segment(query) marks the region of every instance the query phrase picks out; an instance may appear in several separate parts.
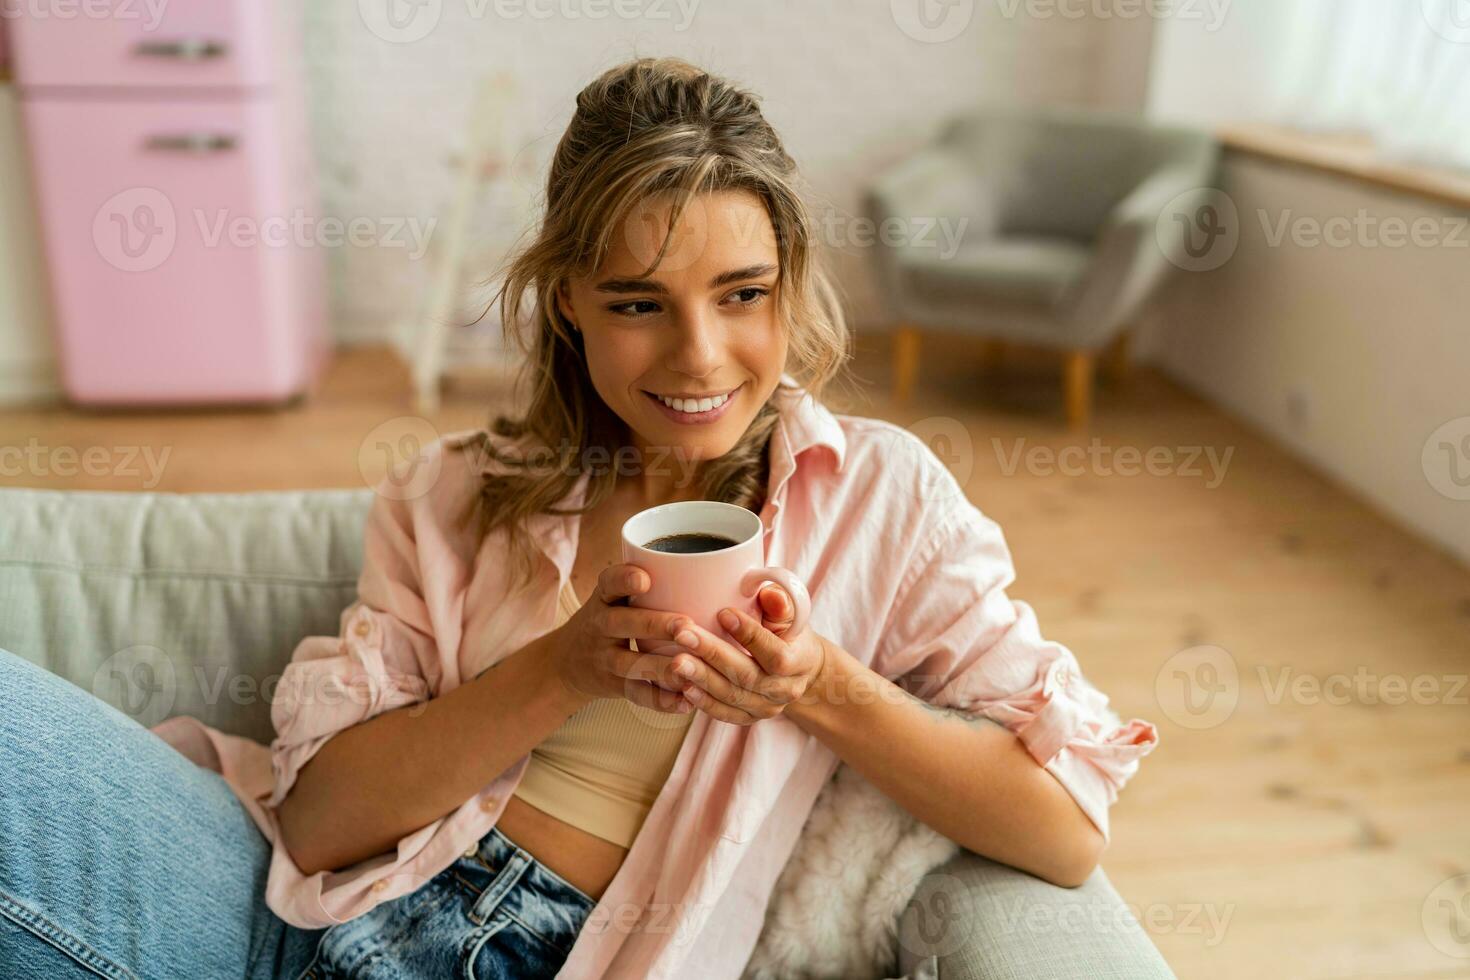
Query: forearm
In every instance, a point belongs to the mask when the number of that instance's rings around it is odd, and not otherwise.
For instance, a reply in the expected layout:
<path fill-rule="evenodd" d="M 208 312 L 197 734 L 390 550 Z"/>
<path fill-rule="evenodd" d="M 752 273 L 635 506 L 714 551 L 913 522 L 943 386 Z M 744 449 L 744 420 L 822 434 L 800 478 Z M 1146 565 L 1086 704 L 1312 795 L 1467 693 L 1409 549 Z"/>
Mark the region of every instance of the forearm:
<path fill-rule="evenodd" d="M 826 670 L 801 702 L 790 704 L 784 714 L 811 733 L 917 819 L 974 852 L 1069 887 L 1081 883 L 1095 867 L 1103 845 L 1102 836 L 1062 785 L 1032 758 L 1018 738 L 1001 725 L 930 705 L 869 669 L 830 643 Z"/>
<path fill-rule="evenodd" d="M 448 694 L 381 714 L 331 737 L 305 765 L 278 810 L 284 843 L 303 873 L 341 868 L 390 849 L 400 838 L 451 812 L 547 737 L 586 701 L 567 691 L 549 668 L 549 660 L 539 638 Z"/>

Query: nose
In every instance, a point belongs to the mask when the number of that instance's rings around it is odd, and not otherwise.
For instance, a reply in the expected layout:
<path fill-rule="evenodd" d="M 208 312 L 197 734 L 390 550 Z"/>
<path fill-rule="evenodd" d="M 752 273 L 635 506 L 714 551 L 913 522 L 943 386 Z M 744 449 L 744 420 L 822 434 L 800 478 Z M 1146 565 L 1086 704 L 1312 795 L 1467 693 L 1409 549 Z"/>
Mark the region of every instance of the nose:
<path fill-rule="evenodd" d="M 667 370 L 696 379 L 705 378 L 718 371 L 722 363 L 724 336 L 717 317 L 708 311 L 699 310 L 680 314 L 676 317 L 671 342 L 672 346 L 665 359 Z"/>

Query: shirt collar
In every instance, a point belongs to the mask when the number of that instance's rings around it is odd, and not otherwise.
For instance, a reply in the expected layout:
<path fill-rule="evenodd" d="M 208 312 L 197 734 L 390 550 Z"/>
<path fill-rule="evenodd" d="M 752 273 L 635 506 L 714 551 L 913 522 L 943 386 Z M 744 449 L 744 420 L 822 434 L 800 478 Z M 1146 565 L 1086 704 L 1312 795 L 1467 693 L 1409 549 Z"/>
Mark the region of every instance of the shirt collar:
<path fill-rule="evenodd" d="M 783 373 L 774 396 L 781 416 L 776 430 L 781 433 L 780 444 L 773 447 L 772 476 L 776 476 L 777 464 L 786 471 L 784 475 L 795 469 L 796 459 L 808 450 L 822 445 L 830 449 L 836 463 L 836 472 L 841 473 L 844 465 L 846 452 L 846 438 L 843 428 L 833 413 L 821 404 L 788 373 Z M 773 478 L 773 486 L 779 485 Z"/>

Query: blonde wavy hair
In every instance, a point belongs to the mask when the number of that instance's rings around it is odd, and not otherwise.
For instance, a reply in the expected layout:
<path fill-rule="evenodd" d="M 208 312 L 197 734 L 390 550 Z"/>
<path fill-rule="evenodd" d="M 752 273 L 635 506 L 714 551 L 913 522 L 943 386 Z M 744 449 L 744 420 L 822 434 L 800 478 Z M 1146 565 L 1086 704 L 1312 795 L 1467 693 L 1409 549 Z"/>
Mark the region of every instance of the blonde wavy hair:
<path fill-rule="evenodd" d="M 619 475 L 615 466 L 592 472 L 583 506 L 574 510 L 556 508 L 580 479 L 575 468 L 532 466 L 530 449 L 569 449 L 583 460 L 598 446 L 612 460 L 626 444 L 627 425 L 596 394 L 586 365 L 581 336 L 560 314 L 555 297 L 567 278 L 596 274 L 617 231 L 635 208 L 659 195 L 671 196 L 671 231 L 686 206 L 698 193 L 749 190 L 763 200 L 775 233 L 779 262 L 776 314 L 788 339 L 787 372 L 816 400 L 842 374 L 851 354 L 851 336 L 831 281 L 815 252 L 816 222 L 798 189 L 797 167 L 751 93 L 677 58 L 638 58 L 607 70 L 578 94 L 574 114 L 551 160 L 542 218 L 534 239 L 507 261 L 495 299 L 508 337 L 526 356 L 516 383 L 529 391 L 529 403 L 522 417 L 493 416 L 489 431 L 522 443 L 522 452 L 502 454 L 484 430 L 461 447 L 501 464 L 488 473 L 465 518 L 477 517 L 481 536 L 505 527 L 524 583 L 534 576 L 534 552 L 525 530 L 527 518 L 537 514 L 585 514 L 612 493 Z M 759 512 L 763 505 L 769 469 L 768 448 L 779 414 L 773 398 L 763 405 L 736 445 L 724 455 L 701 463 L 696 480 L 703 499 L 731 502 Z M 669 233 L 644 276 L 653 274 L 670 246 Z M 520 315 L 527 292 L 535 297 L 530 318 Z"/>

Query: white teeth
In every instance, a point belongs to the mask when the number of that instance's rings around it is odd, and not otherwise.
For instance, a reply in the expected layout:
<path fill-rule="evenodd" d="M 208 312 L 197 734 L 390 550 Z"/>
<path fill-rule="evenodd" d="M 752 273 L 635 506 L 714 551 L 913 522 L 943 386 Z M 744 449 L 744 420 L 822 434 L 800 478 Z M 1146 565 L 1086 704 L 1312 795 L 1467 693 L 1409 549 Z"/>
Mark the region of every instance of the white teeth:
<path fill-rule="evenodd" d="M 729 397 L 729 393 L 700 399 L 669 398 L 662 396 L 656 396 L 666 405 L 674 410 L 689 413 L 707 412 L 725 403 Z"/>

